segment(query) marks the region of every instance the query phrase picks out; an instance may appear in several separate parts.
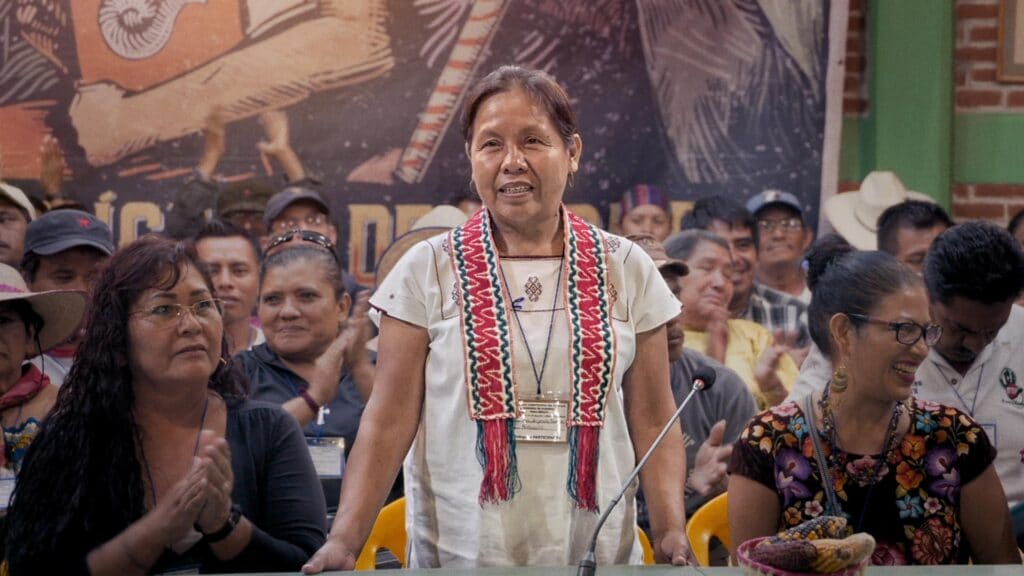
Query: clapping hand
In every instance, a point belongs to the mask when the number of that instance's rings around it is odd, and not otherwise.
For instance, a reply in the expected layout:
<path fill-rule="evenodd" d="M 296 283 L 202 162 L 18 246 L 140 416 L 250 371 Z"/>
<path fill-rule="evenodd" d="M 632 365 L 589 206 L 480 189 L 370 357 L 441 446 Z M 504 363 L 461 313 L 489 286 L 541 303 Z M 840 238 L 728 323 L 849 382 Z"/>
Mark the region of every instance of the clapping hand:
<path fill-rule="evenodd" d="M 687 482 L 690 488 L 702 496 L 711 496 L 724 491 L 727 477 L 727 465 L 734 447 L 730 444 L 723 445 L 726 424 L 726 420 L 719 420 L 710 430 L 707 438 L 701 445 L 695 457 L 693 470 L 689 471 Z"/>
<path fill-rule="evenodd" d="M 196 523 L 202 532 L 207 534 L 215 532 L 225 525 L 229 517 L 232 504 L 233 474 L 231 466 L 230 451 L 224 438 L 209 430 L 203 430 L 200 435 L 198 452 L 200 461 L 199 466 L 205 480 L 204 484 L 205 504 L 200 513 Z"/>

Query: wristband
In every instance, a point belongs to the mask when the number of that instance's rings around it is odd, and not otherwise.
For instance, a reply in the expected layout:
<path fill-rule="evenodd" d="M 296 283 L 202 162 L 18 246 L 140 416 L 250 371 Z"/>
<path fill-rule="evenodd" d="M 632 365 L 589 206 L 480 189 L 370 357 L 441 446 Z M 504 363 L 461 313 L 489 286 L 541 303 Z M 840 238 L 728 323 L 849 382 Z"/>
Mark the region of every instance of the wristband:
<path fill-rule="evenodd" d="M 321 407 L 313 398 L 309 393 L 307 389 L 301 389 L 299 392 L 299 396 L 304 400 L 311 411 L 315 415 L 318 413 Z"/>
<path fill-rule="evenodd" d="M 242 514 L 240 507 L 236 504 L 232 504 L 229 515 L 224 525 L 216 531 L 208 534 L 203 533 L 203 539 L 206 543 L 210 544 L 219 542 L 227 538 L 234 530 L 240 521 Z"/>

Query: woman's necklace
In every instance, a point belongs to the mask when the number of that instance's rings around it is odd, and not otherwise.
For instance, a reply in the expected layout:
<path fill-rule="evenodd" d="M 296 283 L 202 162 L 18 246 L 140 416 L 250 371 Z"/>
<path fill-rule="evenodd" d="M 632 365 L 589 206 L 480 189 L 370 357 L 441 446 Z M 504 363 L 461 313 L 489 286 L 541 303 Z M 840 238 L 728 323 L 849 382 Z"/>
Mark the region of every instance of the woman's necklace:
<path fill-rule="evenodd" d="M 529 358 L 536 383 L 538 396 L 542 393 L 542 384 L 543 376 L 545 372 L 549 354 L 557 303 L 565 259 L 562 257 L 558 268 L 556 284 L 554 291 L 554 298 L 551 307 L 548 329 L 544 353 L 539 371 L 535 360 L 519 315 L 519 310 L 513 305 L 513 312 Z M 503 270 L 501 274 L 504 289 L 508 297 L 511 298 L 511 293 Z"/>
<path fill-rule="evenodd" d="M 144 446 L 140 440 L 140 452 L 143 464 L 151 490 L 153 498 L 153 507 L 155 508 L 158 502 L 157 495 L 157 491 L 150 466 L 146 457 Z M 197 454 L 201 436 L 205 423 L 208 411 L 209 403 L 209 393 L 207 393 L 193 449 L 193 459 Z"/>
<path fill-rule="evenodd" d="M 823 434 L 827 435 L 831 448 L 828 458 L 829 468 L 837 475 L 841 472 L 845 472 L 861 486 L 873 485 L 880 481 L 886 474 L 882 471 L 886 461 L 887 455 L 894 445 L 900 418 L 902 403 L 898 402 L 894 405 L 887 432 L 880 455 L 874 459 L 873 467 L 850 465 L 846 453 L 839 448 L 839 435 L 833 410 L 829 401 L 831 381 L 826 386 L 819 401 L 819 408 L 822 414 Z"/>

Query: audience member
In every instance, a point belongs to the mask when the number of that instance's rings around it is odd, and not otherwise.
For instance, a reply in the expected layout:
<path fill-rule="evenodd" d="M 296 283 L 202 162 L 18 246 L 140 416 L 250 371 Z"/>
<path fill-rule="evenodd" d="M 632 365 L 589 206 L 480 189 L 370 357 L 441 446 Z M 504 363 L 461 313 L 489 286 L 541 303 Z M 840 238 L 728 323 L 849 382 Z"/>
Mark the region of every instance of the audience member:
<path fill-rule="evenodd" d="M 807 327 L 806 304 L 798 299 L 763 285 L 755 281 L 758 267 L 756 221 L 741 203 L 727 196 L 710 196 L 696 200 L 691 210 L 682 217 L 682 229 L 702 229 L 717 234 L 730 243 L 733 260 L 733 295 L 728 307 L 731 317 L 749 320 L 761 325 L 772 332 L 781 331 L 792 340 L 795 347 L 802 349 L 810 345 L 810 339 Z"/>
<path fill-rule="evenodd" d="M 310 230 L 323 235 L 336 245 L 338 238 L 338 231 L 331 218 L 330 208 L 317 191 L 305 186 L 289 186 L 269 199 L 264 214 L 264 219 L 270 235 L 278 236 L 292 230 Z"/>
<path fill-rule="evenodd" d="M 1024 246 L 1024 209 L 1020 209 L 1009 221 L 1007 229 L 1022 246 Z M 1016 304 L 1020 306 L 1024 306 L 1024 290 L 1017 299 Z"/>
<path fill-rule="evenodd" d="M 230 223 L 243 230 L 246 235 L 261 240 L 267 236 L 268 230 L 263 218 L 268 200 L 275 192 L 272 186 L 258 180 L 250 178 L 231 184 L 217 195 L 216 208 L 215 214 L 216 218 Z"/>
<path fill-rule="evenodd" d="M 231 354 L 235 355 L 265 341 L 264 335 L 253 315 L 256 308 L 259 291 L 259 269 L 261 256 L 257 240 L 238 227 L 226 221 L 212 220 L 201 229 L 193 241 L 200 259 L 213 283 L 215 297 L 221 302 L 224 328 Z"/>
<path fill-rule="evenodd" d="M 801 264 L 803 252 L 808 248 L 814 237 L 813 231 L 804 220 L 803 208 L 798 198 L 790 193 L 777 190 L 766 190 L 747 201 L 746 208 L 757 220 L 757 246 L 758 254 L 757 281 L 768 287 L 797 298 L 806 304 L 810 298 Z"/>
<path fill-rule="evenodd" d="M 282 405 L 305 429 L 306 437 L 315 439 L 329 449 L 333 444 L 339 468 L 333 475 L 340 474 L 342 450 L 333 440 L 343 438 L 346 455 L 354 444 L 364 408 L 373 386 L 373 365 L 366 348 L 366 334 L 361 328 L 366 319 L 367 296 L 362 297 L 359 312 L 349 319 L 351 300 L 342 282 L 340 268 L 333 254 L 316 245 L 308 244 L 288 248 L 270 255 L 265 259 L 260 272 L 259 316 L 267 341 L 239 354 L 238 359 L 249 378 L 254 399 Z M 330 501 L 340 487 L 336 482 L 327 494 Z"/>
<path fill-rule="evenodd" d="M 30 291 L 18 271 L 0 262 L 0 350 L 0 417 L 2 421 L 4 450 L 0 457 L 0 478 L 19 473 L 24 456 L 57 397 L 57 387 L 51 385 L 50 379 L 34 365 L 24 361 L 51 348 L 68 338 L 77 328 L 85 312 L 86 298 L 82 292 L 64 290 Z M 6 505 L 10 492 L 4 492 L 1 504 Z"/>
<path fill-rule="evenodd" d="M 80 290 L 91 296 L 93 282 L 100 268 L 115 250 L 110 229 L 106 223 L 89 213 L 71 209 L 59 209 L 44 214 L 29 224 L 25 237 L 25 249 L 21 264 L 22 273 L 32 291 L 67 290 Z M 32 359 L 33 364 L 47 375 L 53 385 L 61 386 L 68 373 L 85 332 L 86 320 L 90 312 L 88 308 L 80 324 L 67 340 L 58 343 L 47 352 Z"/>
<path fill-rule="evenodd" d="M 852 531 L 870 533 L 877 543 L 871 562 L 879 564 L 1021 563 L 1013 541 L 1005 497 L 992 462 L 996 455 L 983 426 L 959 409 L 911 397 L 916 371 L 944 330 L 929 321 L 928 302 L 921 278 L 889 255 L 881 252 L 852 252 L 817 268 L 824 273 L 808 277 L 814 291 L 809 313 L 812 338 L 836 368 L 824 390 L 797 402 L 788 402 L 755 415 L 736 444 L 729 467 L 729 525 L 734 543 L 773 534 L 824 514 L 846 516 Z"/>
<path fill-rule="evenodd" d="M 924 277 L 930 301 L 932 319 L 943 328 L 942 338 L 918 370 L 915 383 L 915 394 L 920 398 L 953 406 L 965 412 L 984 427 L 998 453 L 995 463 L 1010 505 L 1024 501 L 1024 396 L 1019 392 L 1024 386 L 1024 353 L 1024 309 L 1013 304 L 1024 285 L 1024 252 L 1018 242 L 1005 230 L 987 222 L 969 222 L 952 227 L 937 238 L 925 258 Z"/>
<path fill-rule="evenodd" d="M 911 200 L 934 203 L 931 197 L 920 192 L 908 191 L 895 173 L 887 171 L 873 171 L 866 176 L 857 191 L 838 194 L 828 199 L 822 207 L 823 213 L 835 231 L 859 250 L 879 250 L 877 234 L 878 230 L 879 218 L 886 209 L 906 201 Z"/>
<path fill-rule="evenodd" d="M 698 352 L 684 346 L 685 338 L 683 322 L 685 310 L 666 326 L 669 354 L 671 387 L 677 408 L 692 389 L 693 380 L 699 369 L 712 368 L 716 375 L 715 383 L 710 389 L 697 393 L 680 416 L 687 456 L 687 471 L 685 502 L 688 516 L 708 500 L 725 490 L 727 482 L 726 468 L 735 442 L 743 428 L 756 411 L 754 400 L 743 381 L 734 371 Z M 661 244 L 648 234 L 628 237 L 650 255 L 673 294 L 680 298 L 688 269 L 684 262 L 670 259 Z M 646 506 L 641 492 L 637 494 L 638 510 L 638 525 L 649 531 Z"/>
<path fill-rule="evenodd" d="M 729 318 L 727 306 L 732 294 L 731 271 L 732 262 L 728 243 L 718 235 L 702 230 L 687 230 L 670 237 L 664 245 L 670 257 L 684 261 L 688 265 L 690 273 L 683 287 L 680 299 L 684 306 L 683 322 L 686 329 L 686 345 L 724 364 L 739 374 L 761 408 L 777 404 L 785 397 L 797 374 L 797 367 L 789 355 L 787 346 L 763 327 L 747 320 Z"/>
<path fill-rule="evenodd" d="M 672 231 L 672 220 L 668 196 L 659 188 L 645 184 L 638 184 L 627 190 L 623 195 L 620 201 L 621 212 L 620 217 L 620 228 L 623 235 L 644 234 L 649 234 L 660 242 L 664 241 Z"/>
<path fill-rule="evenodd" d="M 562 199 L 578 168 L 583 145 L 567 93 L 546 73 L 505 65 L 478 81 L 465 96 L 462 127 L 474 182 L 485 207 L 459 228 L 411 247 L 377 290 L 371 302 L 380 313 L 379 370 L 356 445 L 348 462 L 341 503 L 330 538 L 304 571 L 351 566 L 373 524 L 388 487 L 404 458 L 410 566 L 560 565 L 578 563 L 595 528 L 598 506 L 606 506 L 672 412 L 664 325 L 678 314 L 679 306 L 647 255 L 627 240 L 602 232 L 562 207 Z M 685 464 L 681 433 L 674 427 L 639 476 L 648 499 L 656 560 L 682 563 L 689 559 L 682 488 Z M 598 563 L 641 562 L 632 493 L 611 511 L 596 546 Z M 586 354 L 569 354 L 573 341 L 586 348 Z M 547 145 L 538 147 L 523 135 L 533 134 Z M 526 441 L 531 437 L 552 440 L 540 443 Z"/>
<path fill-rule="evenodd" d="M 219 198 L 222 193 L 219 184 L 214 178 L 214 173 L 225 151 L 226 141 L 226 124 L 224 111 L 218 107 L 209 115 L 204 132 L 204 146 L 202 155 L 192 175 L 176 193 L 174 199 L 165 213 L 165 232 L 172 237 L 181 239 L 194 237 L 211 215 L 229 220 L 245 229 L 248 233 L 261 237 L 269 233 L 258 219 L 245 213 L 264 210 L 260 205 L 266 203 L 267 191 L 254 180 L 246 180 L 225 190 L 228 196 L 223 202 Z M 282 111 L 272 110 L 260 114 L 260 122 L 264 129 L 266 139 L 257 143 L 257 148 L 263 153 L 274 158 L 283 169 L 287 182 L 297 185 L 310 181 L 297 155 L 290 146 L 287 116 Z M 244 199 L 244 205 L 237 207 Z"/>
<path fill-rule="evenodd" d="M 192 248 L 165 238 L 146 236 L 115 253 L 97 280 L 90 321 L 78 358 L 57 399 L 57 403 L 26 455 L 7 520 L 7 558 L 11 575 L 72 573 L 130 574 L 178 571 L 210 572 L 295 571 L 324 540 L 325 505 L 298 424 L 278 407 L 245 400 L 245 380 L 232 365 L 212 285 Z"/>
<path fill-rule="evenodd" d="M 937 236 L 953 225 L 952 220 L 943 208 L 932 201 L 907 200 L 886 209 L 878 218 L 877 232 L 878 249 L 892 255 L 920 275 L 924 259 L 932 243 Z"/>
<path fill-rule="evenodd" d="M 23 254 L 25 235 L 29 223 L 35 219 L 36 211 L 27 197 L 19 188 L 0 182 L 0 263 L 6 264 L 14 268 L 19 268 Z"/>
<path fill-rule="evenodd" d="M 1024 209 L 1020 209 L 1009 221 L 1007 229 L 1023 246 L 1024 244 Z"/>

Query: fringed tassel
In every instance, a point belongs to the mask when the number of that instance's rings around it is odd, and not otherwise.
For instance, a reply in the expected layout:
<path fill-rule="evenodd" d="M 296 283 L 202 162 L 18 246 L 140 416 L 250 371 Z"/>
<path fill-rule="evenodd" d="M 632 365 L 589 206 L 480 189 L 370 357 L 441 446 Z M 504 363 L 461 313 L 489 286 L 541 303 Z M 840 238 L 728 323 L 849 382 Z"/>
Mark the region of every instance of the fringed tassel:
<path fill-rule="evenodd" d="M 478 420 L 477 454 L 483 473 L 479 496 L 481 506 L 487 503 L 498 503 L 510 500 L 520 490 L 521 484 L 517 467 L 514 417 L 505 419 Z"/>
<path fill-rule="evenodd" d="M 569 471 L 567 485 L 567 490 L 578 508 L 595 513 L 599 512 L 596 495 L 597 469 L 599 454 L 599 436 L 600 428 L 595 426 L 570 426 L 569 431 Z"/>

